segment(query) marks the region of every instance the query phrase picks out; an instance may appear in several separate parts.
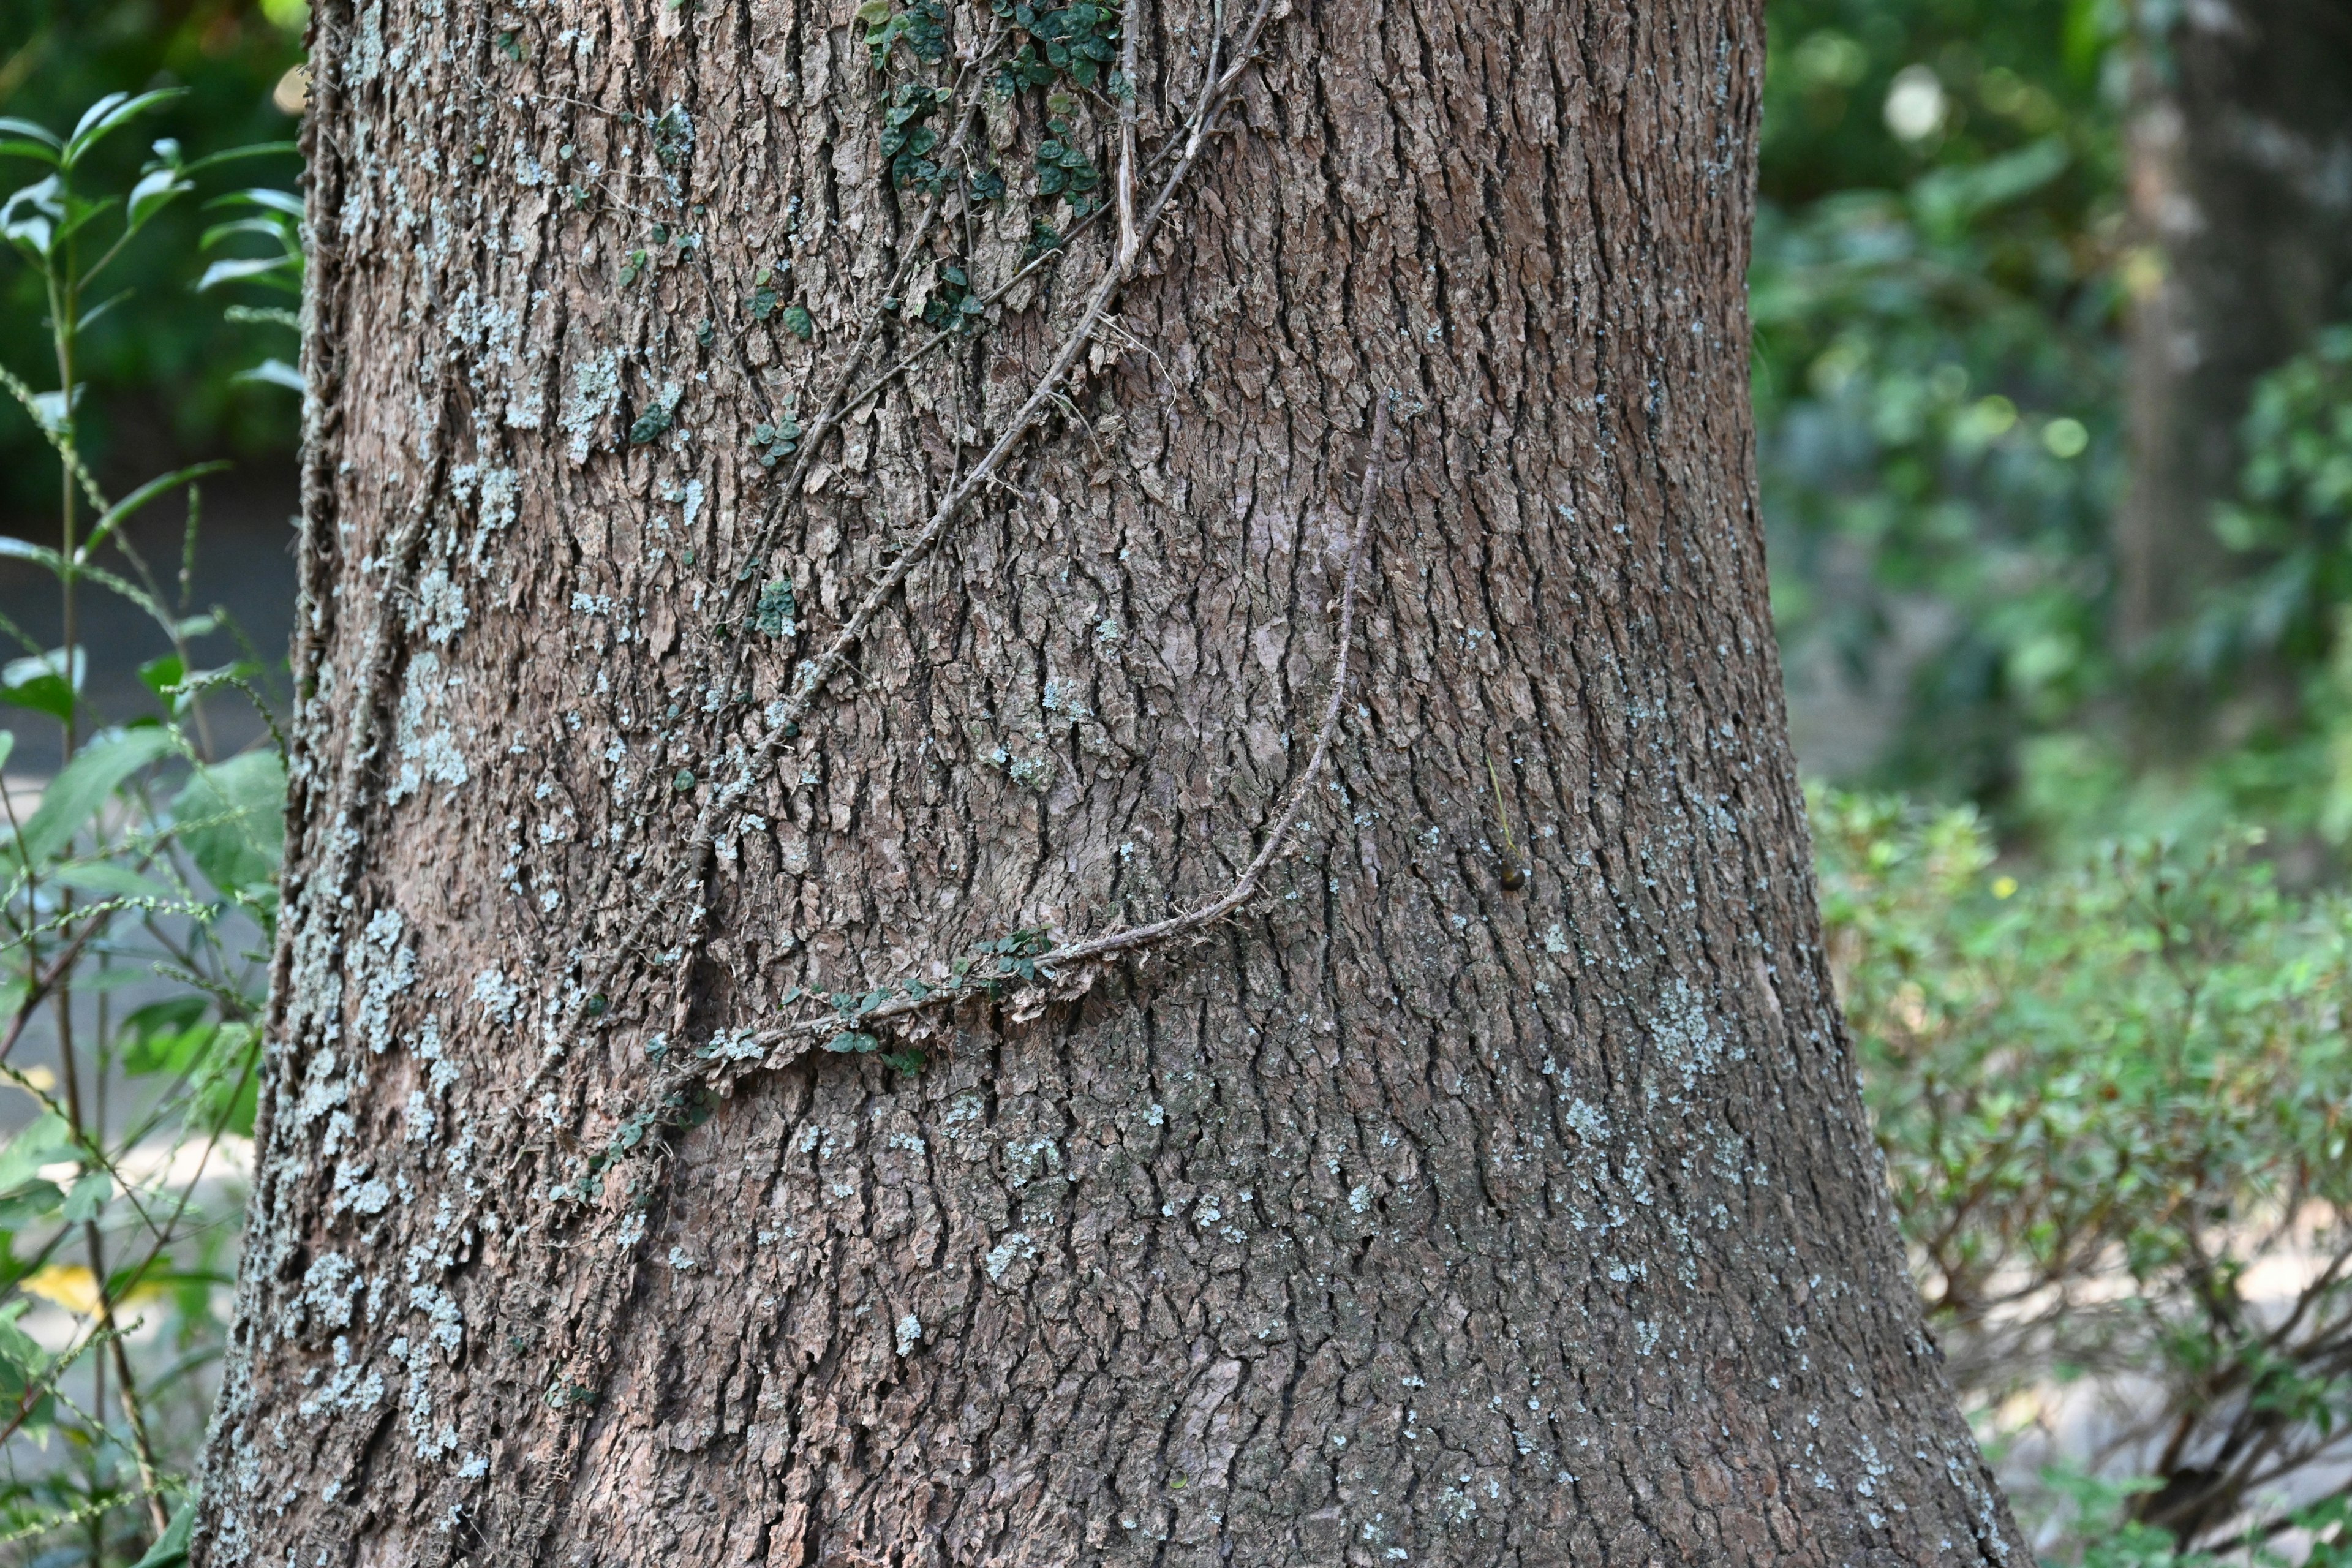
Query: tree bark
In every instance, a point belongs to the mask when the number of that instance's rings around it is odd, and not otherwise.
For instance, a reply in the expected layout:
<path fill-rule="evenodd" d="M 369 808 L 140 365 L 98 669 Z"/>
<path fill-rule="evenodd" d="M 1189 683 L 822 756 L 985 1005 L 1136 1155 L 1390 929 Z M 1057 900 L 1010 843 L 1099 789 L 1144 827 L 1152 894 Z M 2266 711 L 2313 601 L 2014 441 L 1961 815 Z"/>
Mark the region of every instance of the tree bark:
<path fill-rule="evenodd" d="M 2131 476 L 2116 516 L 2117 637 L 2125 652 L 2140 652 L 2197 609 L 2200 595 L 2229 574 L 2230 560 L 2211 524 L 2215 506 L 2237 494 L 2242 456 L 2237 436 L 2257 379 L 2306 347 L 2316 329 L 2352 313 L 2352 18 L 2336 0 L 2204 0 L 2183 7 L 2159 54 L 2139 64 L 2127 142 L 2132 216 L 2162 265 L 2147 271 L 2132 307 L 2127 351 Z M 2178 726 L 2179 704 L 2168 702 L 2162 726 Z"/>
<path fill-rule="evenodd" d="M 1922 1333 L 1819 947 L 1806 828 L 1787 750 L 1754 496 L 1743 299 L 1762 32 L 1752 4 L 1300 4 L 1137 6 L 1132 102 L 1064 79 L 970 94 L 1022 46 L 986 8 L 953 9 L 937 50 L 919 10 L 880 68 L 839 8 L 796 5 L 498 8 L 324 0 L 317 11 L 299 721 L 269 1085 L 228 1385 L 207 1459 L 200 1563 L 2025 1563 L 2027 1557 Z M 1272 846 L 1262 892 L 1226 918 L 1037 970 L 1034 950 L 1216 905 Z M 1369 491 L 1353 676 L 1317 773 L 1358 505 Z M 929 103 L 936 143 L 892 148 L 981 181 L 933 202 L 923 170 L 885 162 L 885 104 Z M 981 319 L 834 425 L 825 409 L 926 340 L 925 312 Z M 1064 146 L 1102 174 L 1087 224 L 1035 172 Z M 1068 241 L 983 310 L 931 310 L 1017 277 L 1046 221 Z"/>

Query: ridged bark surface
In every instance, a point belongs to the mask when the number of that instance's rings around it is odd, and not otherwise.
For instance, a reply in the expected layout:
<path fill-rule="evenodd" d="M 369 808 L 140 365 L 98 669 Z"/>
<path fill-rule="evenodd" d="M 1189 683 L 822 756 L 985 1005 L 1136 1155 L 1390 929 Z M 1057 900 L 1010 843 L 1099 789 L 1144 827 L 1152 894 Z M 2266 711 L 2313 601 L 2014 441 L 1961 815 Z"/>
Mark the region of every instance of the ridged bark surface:
<path fill-rule="evenodd" d="M 701 921 L 678 878 L 698 812 L 748 768 L 772 704 L 1033 388 L 1108 258 L 1108 222 L 816 445 L 797 500 L 751 443 L 792 406 L 807 422 L 899 265 L 929 196 L 885 179 L 878 104 L 905 81 L 950 82 L 992 17 L 955 10 L 938 65 L 899 48 L 880 74 L 844 7 L 798 4 L 497 7 L 323 0 L 311 126 L 314 256 L 299 734 L 271 1083 L 229 1390 L 212 1447 L 198 1555 L 203 1563 L 1916 1563 L 2027 1561 L 1920 1331 L 1819 948 L 1802 806 L 1786 748 L 1752 479 L 1743 294 L 1762 31 L 1751 4 L 1284 0 L 1212 142 L 1050 416 L 915 568 L 718 835 Z M 1159 918 L 1231 887 L 1312 744 L 1335 659 L 1334 605 L 1376 398 L 1394 392 L 1398 422 L 1371 515 L 1353 688 L 1297 841 L 1247 912 L 1053 1000 L 971 1000 L 936 1019 L 919 1073 L 828 1051 L 759 1068 L 744 1035 L 807 1013 L 791 987 L 862 994 L 1024 929 L 1082 934 Z M 1045 93 L 984 96 L 975 140 L 1009 182 L 1001 201 L 947 209 L 880 331 L 896 358 L 952 259 L 984 291 L 1070 211 L 1034 194 Z M 1237 7 L 1137 0 L 1137 117 L 1146 173 L 1244 26 Z M 1065 138 L 1115 166 L 1117 102 L 1077 93 Z M 730 1092 L 665 1110 L 654 1091 L 696 1059 Z"/>

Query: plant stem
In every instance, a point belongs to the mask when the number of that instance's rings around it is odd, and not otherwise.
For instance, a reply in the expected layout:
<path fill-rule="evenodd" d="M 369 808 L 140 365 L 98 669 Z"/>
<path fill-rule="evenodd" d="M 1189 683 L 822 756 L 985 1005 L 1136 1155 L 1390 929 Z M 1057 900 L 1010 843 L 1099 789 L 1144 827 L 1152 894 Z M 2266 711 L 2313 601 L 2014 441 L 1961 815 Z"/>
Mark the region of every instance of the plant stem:
<path fill-rule="evenodd" d="M 132 1450 L 145 1496 L 152 1528 L 158 1538 L 169 1526 L 169 1517 L 163 1503 L 142 1401 L 115 1314 L 103 1262 L 101 1237 L 95 1220 L 84 1221 L 85 1238 L 97 1293 L 101 1332 L 109 1336 L 109 1347 L 115 1370 L 118 1396 L 131 1433 Z M 103 1358 L 96 1363 L 103 1368 Z"/>
<path fill-rule="evenodd" d="M 60 266 L 53 258 L 50 289 L 54 348 L 58 374 L 62 443 L 60 482 L 60 588 L 62 676 L 67 690 L 61 764 L 70 764 L 78 749 L 78 607 L 76 562 L 78 512 L 74 392 L 79 312 L 74 249 L 68 241 Z M 127 1422 L 152 1529 L 158 1538 L 168 1526 L 142 1401 L 114 1313 L 100 1230 L 94 1217 L 82 1222 L 101 1331 L 108 1337 L 111 1355 L 93 1358 L 94 1410 L 104 1410 L 108 1360 L 113 1363 L 118 1396 Z M 69 1112 L 77 1129 L 94 1145 L 103 1141 L 104 1126 L 89 1127 L 83 1116 L 73 1023 L 70 965 L 58 974 L 54 997 L 59 1058 Z M 70 913 L 72 894 L 61 891 L 61 911 Z M 103 1082 L 96 1084 L 102 1123 Z"/>

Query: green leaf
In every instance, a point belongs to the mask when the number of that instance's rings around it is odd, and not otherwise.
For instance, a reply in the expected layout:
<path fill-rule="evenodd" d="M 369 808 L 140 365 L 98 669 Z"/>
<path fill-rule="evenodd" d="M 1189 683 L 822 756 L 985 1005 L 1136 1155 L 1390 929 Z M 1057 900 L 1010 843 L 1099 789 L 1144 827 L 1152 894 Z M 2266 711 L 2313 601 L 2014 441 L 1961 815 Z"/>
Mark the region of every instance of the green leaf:
<path fill-rule="evenodd" d="M 116 1038 L 117 1053 L 124 1071 L 131 1076 L 176 1075 L 188 1071 L 202 1057 L 217 1032 L 216 1026 L 205 1020 L 211 1003 L 201 995 L 184 994 L 169 997 L 136 1009 L 123 1019 Z"/>
<path fill-rule="evenodd" d="M 797 606 L 793 586 L 788 578 L 769 582 L 762 589 L 756 604 L 753 619 L 757 628 L 773 638 L 797 636 Z"/>
<path fill-rule="evenodd" d="M 165 729 L 123 731 L 89 744 L 45 787 L 39 807 L 24 826 L 17 847 L 28 864 L 36 867 L 55 858 L 131 773 L 175 752 L 176 737 Z"/>
<path fill-rule="evenodd" d="M 95 861 L 87 863 L 64 865 L 57 869 L 51 879 L 64 886 L 106 898 L 171 902 L 180 899 L 172 889 L 125 867 L 110 861 Z"/>
<path fill-rule="evenodd" d="M 113 1180 L 105 1171 L 89 1171 L 76 1181 L 68 1194 L 60 1218 L 68 1225 L 78 1225 L 95 1218 L 113 1194 Z"/>
<path fill-rule="evenodd" d="M 68 216 L 61 197 L 63 187 L 58 176 L 53 174 L 12 194 L 0 206 L 0 236 L 30 257 L 47 259 L 56 244 L 58 226 Z"/>
<path fill-rule="evenodd" d="M 306 390 L 306 384 L 299 370 L 278 358 L 271 357 L 252 367 L 233 374 L 229 379 L 233 383 L 251 383 L 275 385 L 300 394 Z"/>
<path fill-rule="evenodd" d="M 208 250 L 223 240 L 242 234 L 254 234 L 284 245 L 289 240 L 287 220 L 276 217 L 248 216 L 231 220 L 208 227 L 199 238 L 199 248 Z M 281 256 L 268 258 L 274 262 L 289 259 Z"/>
<path fill-rule="evenodd" d="M 79 320 L 78 330 L 86 331 L 94 323 L 110 312 L 131 297 L 133 291 L 127 289 L 118 292 L 102 302 L 85 310 Z"/>
<path fill-rule="evenodd" d="M 75 558 L 77 565 L 88 562 L 95 550 L 123 521 L 155 499 L 207 474 L 222 471 L 232 466 L 226 461 L 216 460 L 192 466 L 148 481 L 109 508 L 91 526 Z"/>
<path fill-rule="evenodd" d="M 782 311 L 782 321 L 787 329 L 804 341 L 813 341 L 814 327 L 812 316 L 805 307 L 795 303 Z"/>
<path fill-rule="evenodd" d="M 62 144 L 56 135 L 39 124 L 20 118 L 0 116 L 0 155 L 30 158 L 55 168 L 58 161 L 58 153 Z"/>
<path fill-rule="evenodd" d="M 220 1026 L 205 1022 L 177 1032 L 163 1032 L 142 1037 L 125 1050 L 121 1059 L 123 1071 L 130 1076 L 174 1078 L 192 1071 L 202 1063 L 221 1034 Z"/>
<path fill-rule="evenodd" d="M 281 153 L 299 156 L 299 144 L 292 141 L 246 144 L 206 155 L 184 165 L 182 170 L 184 174 L 193 175 L 215 166 L 261 156 Z"/>
<path fill-rule="evenodd" d="M 0 1147 L 0 1193 L 11 1192 L 35 1181 L 41 1167 L 70 1159 L 79 1159 L 79 1151 L 73 1139 L 69 1124 L 58 1113 L 46 1111 Z"/>
<path fill-rule="evenodd" d="M 627 434 L 631 444 L 641 445 L 650 443 L 672 426 L 672 412 L 667 406 L 656 405 L 639 415 Z"/>
<path fill-rule="evenodd" d="M 1912 188 L 1912 201 L 1924 224 L 1938 232 L 1952 232 L 1969 220 L 2016 201 L 2049 184 L 2069 166 L 2074 155 L 2063 137 L 2053 136 L 1982 163 L 1937 170 L 1921 178 Z"/>
<path fill-rule="evenodd" d="M 178 694 L 176 689 L 186 675 L 184 664 L 178 654 L 167 654 L 142 664 L 138 670 L 139 679 L 160 699 L 169 703 L 173 701 Z"/>
<path fill-rule="evenodd" d="M 21 1297 L 0 1308 L 0 1419 L 21 1420 L 23 1427 L 38 1428 L 51 1425 L 54 1397 L 44 1391 L 37 1396 L 50 1359 L 16 1321 L 32 1304 Z"/>
<path fill-rule="evenodd" d="M 208 208 L 243 205 L 261 207 L 299 221 L 304 216 L 305 210 L 302 199 L 293 193 L 268 187 L 254 187 L 213 197 L 203 205 Z"/>
<path fill-rule="evenodd" d="M 260 1031 L 249 1024 L 224 1024 L 212 1032 L 209 1043 L 195 1065 L 194 1084 L 185 1120 L 189 1126 L 208 1131 L 215 1126 L 236 1137 L 251 1137 L 257 1104 Z"/>
<path fill-rule="evenodd" d="M 223 259 L 209 265 L 194 287 L 196 292 L 204 292 L 223 284 L 247 280 L 268 281 L 290 289 L 299 289 L 294 277 L 299 270 L 298 258 L 282 256 L 274 258 Z"/>
<path fill-rule="evenodd" d="M 188 1561 L 188 1551 L 197 1500 L 191 1497 L 174 1511 L 165 1530 L 150 1549 L 131 1568 L 178 1568 Z"/>
<path fill-rule="evenodd" d="M 120 92 L 109 94 L 91 106 L 65 142 L 60 155 L 61 166 L 69 169 L 98 142 L 142 112 L 185 93 L 184 88 L 153 89 L 134 97 Z"/>
<path fill-rule="evenodd" d="M 83 649 L 75 649 L 71 660 L 71 680 L 68 680 L 66 650 L 53 649 L 45 654 L 17 658 L 0 667 L 0 700 L 54 717 L 62 722 L 71 718 L 87 665 Z"/>
<path fill-rule="evenodd" d="M 178 177 L 176 170 L 163 167 L 143 175 L 133 186 L 125 200 L 125 223 L 130 230 L 136 231 L 173 199 L 193 190 L 194 185 Z"/>
<path fill-rule="evenodd" d="M 261 894 L 274 889 L 283 855 L 283 808 L 288 779 L 282 761 L 273 750 L 258 750 L 194 772 L 173 805 L 176 816 L 184 824 L 179 837 L 200 871 L 225 896 Z"/>

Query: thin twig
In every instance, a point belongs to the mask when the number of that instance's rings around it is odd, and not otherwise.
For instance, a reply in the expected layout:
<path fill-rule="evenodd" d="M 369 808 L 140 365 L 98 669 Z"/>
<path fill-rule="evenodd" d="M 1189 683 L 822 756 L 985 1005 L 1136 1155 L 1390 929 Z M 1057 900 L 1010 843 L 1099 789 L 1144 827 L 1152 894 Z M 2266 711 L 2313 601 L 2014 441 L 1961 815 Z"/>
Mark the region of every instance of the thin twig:
<path fill-rule="evenodd" d="M 1131 5 L 1123 11 L 1120 17 L 1121 47 L 1118 161 L 1116 190 L 1118 218 L 1118 264 L 1123 269 L 1131 268 L 1139 247 L 1134 209 L 1137 152 L 1136 32 L 1134 8 Z"/>
<path fill-rule="evenodd" d="M 168 1528 L 169 1519 L 159 1491 L 157 1468 L 143 1407 L 115 1311 L 115 1304 L 105 1270 L 102 1244 L 95 1218 L 84 1221 L 85 1243 L 97 1297 L 99 1323 L 110 1337 L 108 1343 L 116 1373 L 117 1397 L 121 1405 L 131 1435 L 132 1453 L 147 1499 L 152 1525 L 158 1538 Z"/>
<path fill-rule="evenodd" d="M 1238 910 L 1258 895 L 1264 875 L 1290 842 L 1308 795 L 1320 777 L 1339 725 L 1349 680 L 1359 568 L 1370 529 L 1389 426 L 1389 398 L 1379 397 L 1360 500 L 1343 574 L 1331 679 L 1315 742 L 1304 770 L 1271 818 L 1261 848 L 1231 887 L 1218 898 L 1159 921 L 1117 931 L 1055 947 L 1030 960 L 1043 973 L 1055 967 L 1103 960 L 1176 939 L 1210 925 Z M 779 1068 L 805 1052 L 815 1037 L 839 1030 L 842 1026 L 836 1017 L 805 1019 L 754 1037 L 755 1041 L 778 1045 L 762 1065 Z M 943 988 L 887 1003 L 857 1017 L 860 1024 L 882 1022 L 958 1001 L 967 994 L 960 988 Z"/>
<path fill-rule="evenodd" d="M 850 388 L 888 312 L 877 307 L 864 312 L 858 332 L 835 374 L 832 392 L 800 438 L 794 461 L 770 503 L 772 510 L 758 530 L 744 560 L 761 560 L 772 550 L 784 514 L 808 476 L 818 447 L 855 405 Z M 942 168 L 960 156 L 978 117 L 988 80 L 985 66 L 1003 42 L 1008 31 L 1001 25 L 987 37 L 969 67 L 973 78 L 940 160 Z M 924 258 L 929 239 L 945 208 L 951 186 L 943 179 L 903 248 L 902 258 L 885 292 L 885 298 L 902 298 L 917 264 Z M 731 588 L 726 601 L 729 615 L 742 594 L 757 592 L 761 584 L 750 578 Z M 963 197 L 960 180 L 951 187 Z"/>
<path fill-rule="evenodd" d="M 614 945 L 596 982 L 583 988 L 570 1022 L 576 1028 L 593 997 L 604 994 L 620 964 L 637 950 L 673 897 L 706 887 L 720 816 L 735 812 L 755 781 L 763 776 L 825 685 L 840 672 L 880 612 L 946 534 L 970 500 L 992 482 L 999 467 L 1055 402 L 1061 382 L 1088 342 L 1119 289 L 1130 279 L 1137 256 L 1111 258 L 1054 359 L 982 459 L 945 493 L 927 522 L 865 595 L 823 653 L 802 665 L 791 692 L 771 710 L 770 727 L 735 781 L 711 791 L 695 822 L 680 868 L 656 897 L 648 900 Z M 1139 238 L 1147 243 L 1200 158 L 1228 90 L 1254 57 L 1256 38 L 1271 11 L 1273 0 L 1259 0 L 1229 68 L 1218 75 L 1216 48 L 1182 151 L 1139 221 Z M 684 929 L 695 931 L 703 906 L 698 898 Z"/>

